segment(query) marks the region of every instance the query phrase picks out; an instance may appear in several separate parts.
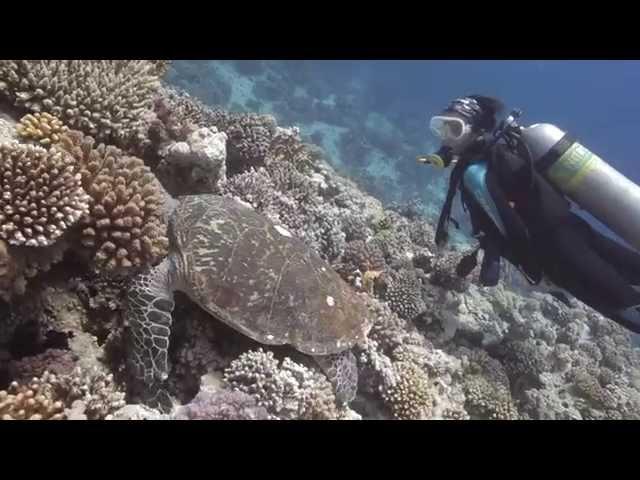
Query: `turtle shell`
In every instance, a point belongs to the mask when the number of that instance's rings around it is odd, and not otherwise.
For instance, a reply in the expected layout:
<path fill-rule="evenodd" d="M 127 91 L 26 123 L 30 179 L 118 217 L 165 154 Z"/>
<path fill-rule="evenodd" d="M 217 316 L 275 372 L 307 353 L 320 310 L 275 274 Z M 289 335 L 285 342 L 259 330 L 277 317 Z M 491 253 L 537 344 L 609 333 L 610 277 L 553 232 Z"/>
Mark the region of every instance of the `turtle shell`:
<path fill-rule="evenodd" d="M 184 269 L 184 278 L 179 287 L 194 301 L 217 318 L 256 341 L 271 345 L 289 344 L 301 352 L 312 355 L 326 355 L 346 350 L 364 339 L 369 325 L 367 320 L 368 312 L 365 302 L 316 252 L 286 230 L 242 203 L 231 198 L 214 195 L 183 196 L 171 221 L 171 238 Z"/>

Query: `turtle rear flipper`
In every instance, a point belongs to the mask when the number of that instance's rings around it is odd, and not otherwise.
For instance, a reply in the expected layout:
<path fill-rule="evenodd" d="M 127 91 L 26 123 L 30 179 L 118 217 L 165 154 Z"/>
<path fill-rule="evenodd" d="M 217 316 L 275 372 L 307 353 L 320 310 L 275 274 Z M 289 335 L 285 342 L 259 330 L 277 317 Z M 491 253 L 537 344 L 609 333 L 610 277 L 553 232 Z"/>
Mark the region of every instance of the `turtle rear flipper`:
<path fill-rule="evenodd" d="M 313 357 L 327 376 L 333 387 L 337 403 L 340 405 L 347 405 L 355 398 L 358 384 L 358 375 L 356 358 L 351 350 L 348 350 L 335 354 Z"/>
<path fill-rule="evenodd" d="M 170 331 L 172 320 L 171 314 L 174 308 L 173 295 L 169 273 L 170 261 L 166 258 L 162 263 L 133 278 L 127 293 L 125 316 L 125 321 L 130 330 L 129 374 L 136 386 L 141 392 L 156 391 L 162 390 L 159 386 L 168 377 L 168 351 Z"/>

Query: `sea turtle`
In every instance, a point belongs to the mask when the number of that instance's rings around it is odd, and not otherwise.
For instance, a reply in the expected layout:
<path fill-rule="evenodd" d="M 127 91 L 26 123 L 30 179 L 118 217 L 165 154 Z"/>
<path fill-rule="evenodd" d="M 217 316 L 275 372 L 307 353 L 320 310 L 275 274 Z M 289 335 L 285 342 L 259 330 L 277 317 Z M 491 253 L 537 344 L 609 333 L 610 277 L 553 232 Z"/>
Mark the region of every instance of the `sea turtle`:
<path fill-rule="evenodd" d="M 135 277 L 128 289 L 126 319 L 131 331 L 132 349 L 129 365 L 137 384 L 142 386 L 148 403 L 162 406 L 169 399 L 161 385 L 168 375 L 167 356 L 174 304 L 173 291 L 178 290 L 187 294 L 190 299 L 221 321 L 258 342 L 269 345 L 288 345 L 313 357 L 332 383 L 338 403 L 347 404 L 355 397 L 357 385 L 356 359 L 350 348 L 364 339 L 370 327 L 367 308 L 363 299 L 314 251 L 279 225 L 275 224 L 249 206 L 232 198 L 209 194 L 180 197 L 169 219 L 170 253 L 162 263 Z"/>

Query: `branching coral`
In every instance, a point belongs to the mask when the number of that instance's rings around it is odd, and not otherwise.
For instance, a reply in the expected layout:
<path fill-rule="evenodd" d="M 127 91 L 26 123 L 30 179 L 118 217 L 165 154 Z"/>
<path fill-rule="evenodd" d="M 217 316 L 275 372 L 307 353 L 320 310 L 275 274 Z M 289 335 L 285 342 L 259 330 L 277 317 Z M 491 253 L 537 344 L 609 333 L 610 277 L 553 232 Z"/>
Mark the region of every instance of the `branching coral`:
<path fill-rule="evenodd" d="M 547 358 L 546 353 L 533 339 L 528 339 L 524 341 L 508 341 L 499 346 L 499 354 L 502 360 L 512 384 L 520 387 L 533 385 L 538 387 L 539 381 L 539 376 L 550 369 L 550 363 Z"/>
<path fill-rule="evenodd" d="M 471 376 L 465 379 L 464 388 L 466 397 L 465 408 L 471 415 L 482 419 L 503 420 L 511 420 L 520 418 L 518 412 L 511 398 L 509 390 L 503 386 L 494 384 L 490 382 L 485 378 L 481 376 Z"/>
<path fill-rule="evenodd" d="M 307 202 L 312 195 L 316 193 L 316 187 L 312 181 L 306 176 L 300 173 L 293 164 L 282 160 L 278 160 L 270 163 L 266 168 L 275 187 L 278 191 L 285 192 L 290 197 L 298 202 Z"/>
<path fill-rule="evenodd" d="M 29 140 L 40 143 L 42 145 L 47 146 L 53 143 L 58 143 L 63 135 L 69 130 L 67 126 L 56 117 L 45 112 L 25 115 L 20 121 L 16 128 L 16 133 L 24 140 Z"/>
<path fill-rule="evenodd" d="M 72 374 L 54 377 L 51 381 L 57 399 L 69 407 L 73 406 L 82 415 L 91 420 L 103 419 L 125 405 L 124 395 L 114 382 L 112 374 L 108 374 L 95 368 L 91 369 L 76 368 Z M 81 407 L 76 407 L 79 402 Z"/>
<path fill-rule="evenodd" d="M 309 173 L 319 154 L 320 153 L 311 146 L 302 142 L 297 128 L 286 129 L 277 127 L 271 140 L 268 150 L 265 155 L 264 163 L 268 166 L 275 162 L 283 162 L 292 165 L 298 172 L 305 173 Z"/>
<path fill-rule="evenodd" d="M 281 419 L 336 419 L 338 414 L 336 407 L 334 394 L 331 385 L 324 376 L 292 361 L 288 357 L 281 363 L 274 357 L 272 352 L 265 352 L 261 349 L 255 351 L 249 351 L 234 360 L 224 374 L 225 381 L 230 387 L 248 394 L 254 397 L 259 405 L 265 407 L 270 414 Z"/>
<path fill-rule="evenodd" d="M 391 411 L 394 417 L 398 419 L 422 419 L 429 418 L 432 405 L 432 400 L 429 388 L 429 380 L 425 372 L 412 362 L 398 362 L 393 365 L 395 372 L 395 383 L 382 389 L 381 395 L 384 401 Z"/>
<path fill-rule="evenodd" d="M 268 153 L 270 144 L 276 130 L 276 123 L 274 118 L 266 115 L 246 114 L 230 114 L 223 125 L 216 126 L 228 135 L 228 169 L 229 175 L 241 172 L 253 166 L 260 166 L 264 164 L 265 157 Z"/>
<path fill-rule="evenodd" d="M 0 92 L 17 106 L 25 108 L 32 112 L 45 112 L 53 114 L 71 128 L 77 129 L 106 143 L 115 143 L 122 147 L 142 144 L 146 139 L 147 115 L 151 110 L 154 97 L 160 85 L 160 77 L 165 71 L 163 62 L 142 60 L 5 60 L 0 62 Z"/>
<path fill-rule="evenodd" d="M 228 195 L 238 197 L 244 201 L 251 204 L 257 211 L 262 212 L 269 206 L 277 202 L 276 188 L 264 167 L 257 170 L 251 169 L 242 173 L 229 178 L 223 187 L 223 192 Z"/>
<path fill-rule="evenodd" d="M 224 125 L 228 114 L 222 110 L 210 108 L 184 91 L 173 87 L 163 86 L 154 103 L 154 111 L 158 120 L 153 122 L 150 128 L 150 137 L 154 137 L 155 142 L 161 142 L 171 140 L 184 141 L 190 132 L 199 127 L 209 127 L 214 126 L 218 128 Z"/>
<path fill-rule="evenodd" d="M 49 246 L 59 239 L 67 229 L 73 225 L 88 212 L 90 200 L 82 187 L 81 177 L 74 158 L 67 153 L 60 151 L 49 151 L 36 146 L 13 143 L 0 145 L 0 176 L 2 183 L 0 202 L 0 237 L 12 245 L 22 245 L 30 247 Z"/>
<path fill-rule="evenodd" d="M 162 188 L 148 168 L 141 159 L 127 155 L 115 147 L 101 144 L 94 148 L 94 140 L 76 131 L 72 131 L 62 137 L 60 143 L 54 146 L 52 152 L 62 151 L 70 153 L 81 166 L 81 179 L 83 188 L 90 195 L 89 212 L 79 221 L 82 226 L 81 243 L 92 255 L 96 266 L 107 271 L 111 271 L 153 263 L 166 254 L 168 243 L 163 223 L 164 213 L 164 200 Z"/>
<path fill-rule="evenodd" d="M 265 408 L 257 405 L 254 397 L 244 392 L 224 390 L 215 392 L 207 390 L 201 390 L 189 404 L 179 407 L 173 417 L 175 420 L 267 420 L 269 416 Z"/>

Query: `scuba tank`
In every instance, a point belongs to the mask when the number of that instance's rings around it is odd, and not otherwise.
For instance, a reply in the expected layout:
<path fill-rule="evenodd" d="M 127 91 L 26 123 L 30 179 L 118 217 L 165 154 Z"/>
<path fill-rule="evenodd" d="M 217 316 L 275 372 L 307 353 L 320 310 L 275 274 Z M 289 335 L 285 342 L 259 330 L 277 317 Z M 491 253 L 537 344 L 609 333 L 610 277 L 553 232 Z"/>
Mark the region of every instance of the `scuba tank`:
<path fill-rule="evenodd" d="M 542 123 L 524 127 L 513 126 L 521 140 L 528 148 L 534 168 L 555 187 L 583 209 L 591 214 L 634 247 L 640 250 L 640 187 L 619 172 L 564 131 L 551 124 Z"/>

